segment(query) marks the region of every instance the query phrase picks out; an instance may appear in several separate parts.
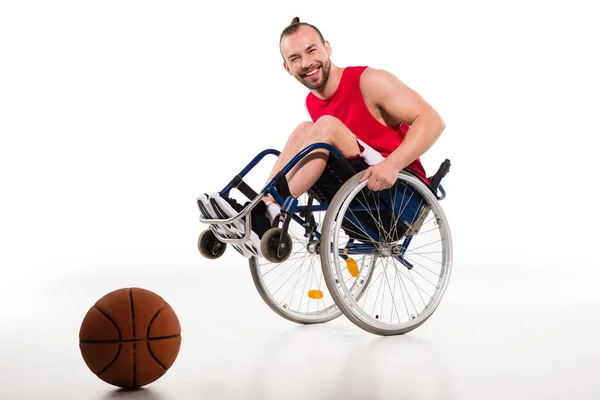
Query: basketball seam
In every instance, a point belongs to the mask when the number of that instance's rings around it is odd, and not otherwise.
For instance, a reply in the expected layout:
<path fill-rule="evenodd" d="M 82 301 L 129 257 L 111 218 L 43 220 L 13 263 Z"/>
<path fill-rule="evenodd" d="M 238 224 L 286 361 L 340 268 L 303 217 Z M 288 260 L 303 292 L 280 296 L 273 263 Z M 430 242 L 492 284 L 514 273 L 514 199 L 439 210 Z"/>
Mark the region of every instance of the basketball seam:
<path fill-rule="evenodd" d="M 121 332 L 118 325 L 115 322 L 111 317 L 96 304 L 94 306 L 95 310 L 96 309 L 106 318 L 114 325 L 117 331 L 119 340 L 119 344 L 118 348 L 117 353 L 113 359 L 100 371 L 95 375 L 99 376 L 103 373 L 111 366 L 115 363 L 119 356 L 121 351 L 122 346 L 120 342 L 122 338 Z"/>
<path fill-rule="evenodd" d="M 148 341 L 156 341 L 169 339 L 176 338 L 181 336 L 181 334 L 177 334 L 173 335 L 164 336 L 156 337 L 152 337 L 137 339 L 110 340 L 80 340 L 80 343 L 89 344 L 98 344 L 121 343 L 137 342 Z"/>
<path fill-rule="evenodd" d="M 169 369 L 156 357 L 151 348 L 150 343 L 152 342 L 148 341 L 147 344 L 148 351 L 151 356 L 165 371 Z"/>
<path fill-rule="evenodd" d="M 94 305 L 95 310 L 96 309 L 113 324 L 116 330 L 117 330 L 119 341 L 121 341 L 122 337 L 121 332 L 118 325 L 115 322 L 108 314 L 96 305 Z"/>
<path fill-rule="evenodd" d="M 106 370 L 114 364 L 119 357 L 121 350 L 122 346 L 119 342 L 117 353 L 112 361 L 109 362 L 107 366 L 106 366 L 100 371 L 95 375 L 99 376 L 102 375 Z"/>
<path fill-rule="evenodd" d="M 148 338 L 150 337 L 150 333 L 151 327 L 154 321 L 160 313 L 163 310 L 166 303 L 167 302 L 163 302 L 163 304 L 157 311 L 151 319 L 148 325 L 148 326 L 146 334 L 146 338 Z"/>
<path fill-rule="evenodd" d="M 133 292 L 131 287 L 129 291 L 131 307 L 132 329 L 132 336 L 134 339 L 136 338 L 135 325 L 134 302 L 133 297 Z M 132 387 L 136 387 L 136 372 L 137 374 L 136 367 L 137 367 L 136 362 L 136 342 L 133 342 L 133 347 L 132 351 L 133 359 L 133 368 Z"/>
<path fill-rule="evenodd" d="M 148 325 L 146 336 L 149 339 L 151 327 L 154 321 L 160 313 L 164 308 L 166 304 L 166 302 L 164 302 L 162 306 L 160 308 L 151 319 Z M 168 369 L 155 355 L 151 349 L 150 342 L 149 340 L 147 343 L 147 347 L 148 351 L 151 356 L 163 369 L 168 370 Z"/>

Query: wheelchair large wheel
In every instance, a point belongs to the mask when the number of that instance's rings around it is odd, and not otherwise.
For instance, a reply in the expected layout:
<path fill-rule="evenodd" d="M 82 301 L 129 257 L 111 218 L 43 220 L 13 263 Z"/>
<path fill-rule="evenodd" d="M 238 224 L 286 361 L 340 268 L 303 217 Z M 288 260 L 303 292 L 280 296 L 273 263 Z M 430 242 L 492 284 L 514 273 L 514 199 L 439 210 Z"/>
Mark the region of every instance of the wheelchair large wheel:
<path fill-rule="evenodd" d="M 327 290 L 322 271 L 320 261 L 318 240 L 305 237 L 305 228 L 297 221 L 291 220 L 288 232 L 292 240 L 292 251 L 290 255 L 284 262 L 274 263 L 262 258 L 252 257 L 249 261 L 251 274 L 256 287 L 261 297 L 270 308 L 282 317 L 294 322 L 302 324 L 311 324 L 328 322 L 340 316 L 341 312 Z M 316 228 L 320 233 L 324 212 L 313 212 Z M 299 199 L 298 205 L 306 205 L 308 201 L 308 195 L 304 194 Z M 315 199 L 314 205 L 318 204 Z"/>
<path fill-rule="evenodd" d="M 367 332 L 380 335 L 397 335 L 404 334 L 418 327 L 430 318 L 439 305 L 449 282 L 452 266 L 452 239 L 447 219 L 436 197 L 427 185 L 413 175 L 403 171 L 398 176 L 396 184 L 389 189 L 374 192 L 367 188 L 367 181 L 358 183 L 364 172 L 357 174 L 343 185 L 332 200 L 324 219 L 321 252 L 321 260 L 323 272 L 328 289 L 340 309 L 349 320 Z M 375 261 L 360 297 L 355 295 L 356 280 L 365 275 L 355 267 L 366 257 Z M 348 257 L 353 259 L 353 268 L 349 268 Z"/>

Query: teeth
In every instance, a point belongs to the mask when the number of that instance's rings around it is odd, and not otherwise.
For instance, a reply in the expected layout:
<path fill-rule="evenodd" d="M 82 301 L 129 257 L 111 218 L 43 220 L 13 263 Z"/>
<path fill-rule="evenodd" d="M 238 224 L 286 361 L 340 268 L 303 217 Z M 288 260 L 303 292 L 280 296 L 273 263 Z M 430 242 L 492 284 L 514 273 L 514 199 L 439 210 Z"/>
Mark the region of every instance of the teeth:
<path fill-rule="evenodd" d="M 317 72 L 318 70 L 318 68 L 306 74 L 306 76 L 310 76 Z"/>

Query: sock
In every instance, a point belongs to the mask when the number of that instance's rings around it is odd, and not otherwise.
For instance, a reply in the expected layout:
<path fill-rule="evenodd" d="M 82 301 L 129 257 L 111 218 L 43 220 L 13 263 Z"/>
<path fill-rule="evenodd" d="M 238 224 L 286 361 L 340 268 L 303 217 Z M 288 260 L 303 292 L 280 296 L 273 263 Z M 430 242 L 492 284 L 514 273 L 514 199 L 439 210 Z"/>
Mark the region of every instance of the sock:
<path fill-rule="evenodd" d="M 272 223 L 275 218 L 281 211 L 281 207 L 275 203 L 271 201 L 270 201 L 266 203 L 266 213 L 271 223 Z"/>
<path fill-rule="evenodd" d="M 267 216 L 267 210 L 266 206 L 264 202 L 261 201 L 252 209 L 251 214 L 252 228 L 255 233 L 261 238 L 266 231 L 271 228 L 271 223 Z"/>

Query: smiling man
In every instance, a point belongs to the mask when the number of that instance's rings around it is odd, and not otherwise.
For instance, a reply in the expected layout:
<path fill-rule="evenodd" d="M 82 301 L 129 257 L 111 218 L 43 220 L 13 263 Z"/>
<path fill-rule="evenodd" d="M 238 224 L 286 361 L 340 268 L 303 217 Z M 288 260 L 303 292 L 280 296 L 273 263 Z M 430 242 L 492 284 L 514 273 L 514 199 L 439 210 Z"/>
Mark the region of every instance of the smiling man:
<path fill-rule="evenodd" d="M 367 185 L 371 190 L 378 191 L 391 187 L 396 181 L 399 172 L 406 168 L 416 173 L 427 182 L 426 173 L 419 159 L 435 142 L 445 128 L 442 118 L 422 97 L 388 71 L 364 66 L 338 67 L 331 62 L 332 48 L 317 27 L 296 18 L 280 34 L 280 49 L 285 70 L 309 90 L 306 100 L 306 107 L 312 121 L 301 122 L 289 137 L 269 177 L 268 182 L 303 148 L 313 143 L 324 142 L 333 145 L 359 170 L 364 170 L 361 182 L 367 180 Z M 320 149 L 312 152 L 297 164 L 286 176 L 291 194 L 297 197 L 312 187 L 323 173 L 329 159 L 329 151 Z M 252 212 L 253 242 L 257 241 L 270 226 L 270 222 L 280 209 L 268 195 Z M 243 207 L 229 199 L 225 200 L 216 194 L 212 194 L 213 201 L 225 214 L 233 215 Z"/>
<path fill-rule="evenodd" d="M 384 70 L 361 66 L 339 67 L 331 62 L 332 47 L 315 26 L 301 21 L 296 17 L 280 35 L 280 49 L 285 70 L 310 90 L 306 100 L 307 110 L 313 121 L 301 123 L 292 134 L 282 153 L 280 161 L 274 168 L 272 176 L 303 147 L 316 142 L 325 142 L 336 146 L 347 159 L 359 156 L 369 165 L 362 179 L 367 179 L 369 188 L 376 191 L 392 187 L 400 170 L 408 168 L 427 180 L 426 173 L 419 159 L 435 142 L 445 128 L 442 118 L 423 98 L 404 84 L 392 74 Z M 324 170 L 328 154 L 326 150 L 319 150 L 288 175 L 290 190 L 294 195 L 303 193 L 311 187 Z"/>

